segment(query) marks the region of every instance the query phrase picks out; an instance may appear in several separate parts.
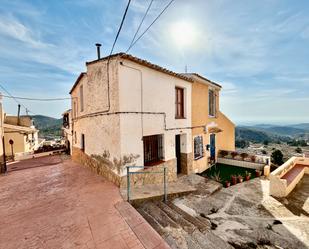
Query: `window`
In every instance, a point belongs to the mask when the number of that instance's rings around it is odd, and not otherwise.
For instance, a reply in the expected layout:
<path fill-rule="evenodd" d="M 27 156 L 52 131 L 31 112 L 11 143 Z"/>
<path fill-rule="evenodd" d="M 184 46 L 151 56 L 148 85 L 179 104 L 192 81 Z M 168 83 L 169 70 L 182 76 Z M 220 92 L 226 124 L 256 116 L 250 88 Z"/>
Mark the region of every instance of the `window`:
<path fill-rule="evenodd" d="M 184 118 L 184 90 L 185 89 L 176 87 L 175 90 L 175 118 Z"/>
<path fill-rule="evenodd" d="M 203 137 L 201 136 L 196 136 L 194 139 L 194 159 L 196 160 L 202 157 L 203 157 L 204 153 L 203 148 Z"/>
<path fill-rule="evenodd" d="M 80 111 L 82 112 L 84 109 L 84 103 L 83 94 L 84 96 L 83 91 L 83 85 L 81 85 L 80 88 Z"/>
<path fill-rule="evenodd" d="M 215 91 L 213 90 L 209 90 L 209 116 L 214 116 L 212 117 L 216 116 L 216 98 Z"/>
<path fill-rule="evenodd" d="M 85 135 L 83 134 L 81 134 L 81 150 L 83 150 L 84 152 L 85 148 Z"/>
<path fill-rule="evenodd" d="M 161 135 L 154 135 L 150 136 L 147 136 L 143 137 L 144 157 L 144 165 L 147 166 L 147 165 L 150 166 L 155 164 L 163 160 L 163 136 Z"/>

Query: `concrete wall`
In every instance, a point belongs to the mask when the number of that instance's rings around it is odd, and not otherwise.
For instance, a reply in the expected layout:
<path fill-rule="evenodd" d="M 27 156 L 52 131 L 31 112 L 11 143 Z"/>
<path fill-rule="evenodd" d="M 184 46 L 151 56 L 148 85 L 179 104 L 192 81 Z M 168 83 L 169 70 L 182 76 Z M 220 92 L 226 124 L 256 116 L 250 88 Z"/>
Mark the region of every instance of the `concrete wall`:
<path fill-rule="evenodd" d="M 139 112 L 139 114 L 125 114 L 120 116 L 121 150 L 122 155 L 133 154 L 140 155 L 135 163 L 138 165 L 144 165 L 143 150 L 143 144 L 142 137 L 150 135 L 162 134 L 164 142 L 164 161 L 175 159 L 175 134 L 181 134 L 181 153 L 192 153 L 191 132 L 190 125 L 191 127 L 191 83 L 187 81 L 157 71 L 130 61 L 124 60 L 119 67 L 119 107 L 122 112 Z M 175 86 L 184 88 L 185 119 L 175 119 Z M 154 114 L 140 114 L 140 112 L 150 112 Z M 160 114 L 165 113 L 166 115 Z"/>
<path fill-rule="evenodd" d="M 295 187 L 301 180 L 304 175 L 305 174 L 309 174 L 309 158 L 293 157 L 286 162 L 271 173 L 269 177 L 270 181 L 270 195 L 272 195 L 278 197 L 285 197 L 291 192 L 292 192 Z M 287 184 L 287 183 L 286 179 L 282 179 L 281 177 L 286 174 L 289 170 L 293 169 L 293 168 L 296 164 L 300 164 L 305 165 L 307 166 L 295 177 L 291 183 Z"/>
<path fill-rule="evenodd" d="M 199 79 L 195 77 L 192 86 L 192 126 L 203 126 L 207 127 L 212 126 L 216 126 L 224 131 L 216 134 L 216 152 L 218 153 L 219 150 L 235 150 L 235 126 L 224 114 L 220 112 L 220 99 L 219 95 L 220 91 L 220 88 L 207 83 L 207 81 Z M 193 172 L 198 173 L 202 172 L 211 166 L 208 163 L 208 157 L 210 157 L 210 151 L 206 151 L 205 145 L 210 144 L 210 134 L 206 131 L 204 127 L 192 128 L 192 148 L 194 148 L 194 137 L 201 135 L 203 138 L 204 152 L 204 156 L 196 160 L 194 158 L 194 151 L 192 156 L 193 164 Z M 209 116 L 209 89 L 215 90 L 216 95 L 216 115 L 213 117 Z"/>
<path fill-rule="evenodd" d="M 98 63 L 87 65 L 87 75 L 82 78 L 71 94 L 72 95 L 73 131 L 72 147 L 79 149 L 81 148 L 81 137 L 83 133 L 85 137 L 85 153 L 89 156 L 95 155 L 102 156 L 105 152 L 109 161 L 119 160 L 121 156 L 120 137 L 120 116 L 115 114 L 107 115 L 104 111 L 108 110 L 107 80 L 106 67 L 106 62 L 96 62 Z M 110 111 L 112 113 L 119 110 L 118 99 L 118 74 L 117 61 L 111 61 L 109 66 L 110 70 L 110 98 L 111 102 Z M 81 112 L 80 103 L 80 86 L 83 85 L 84 106 L 84 110 Z M 97 115 L 89 117 L 85 116 L 94 113 L 101 113 Z M 74 152 L 73 154 L 73 161 L 74 159 Z"/>

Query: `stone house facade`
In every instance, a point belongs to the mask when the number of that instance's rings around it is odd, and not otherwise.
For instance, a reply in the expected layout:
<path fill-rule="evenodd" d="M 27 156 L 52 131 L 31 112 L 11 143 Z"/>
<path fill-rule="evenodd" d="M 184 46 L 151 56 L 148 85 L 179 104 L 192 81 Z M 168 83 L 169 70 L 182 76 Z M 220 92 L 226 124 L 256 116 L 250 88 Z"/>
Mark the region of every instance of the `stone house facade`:
<path fill-rule="evenodd" d="M 124 53 L 122 53 L 86 63 L 87 72 L 81 73 L 70 92 L 72 100 L 73 134 L 73 160 L 85 162 L 92 165 L 91 160 L 101 161 L 104 168 L 112 170 L 112 178 L 117 178 L 117 182 L 122 181 L 118 179 L 126 175 L 126 166 L 130 165 L 145 166 L 152 166 L 152 169 L 167 166 L 169 170 L 169 180 L 174 180 L 180 172 L 185 173 L 191 160 L 186 161 L 177 167 L 175 144 L 175 137 L 178 137 L 181 155 L 186 158 L 190 158 L 192 154 L 191 115 L 191 91 L 192 81 L 189 77 L 175 73 L 159 66 Z M 181 89 L 178 99 L 182 103 L 177 117 L 175 113 L 176 89 Z"/>
<path fill-rule="evenodd" d="M 149 62 L 124 53 L 120 53 L 86 63 L 87 70 L 79 75 L 70 92 L 72 100 L 72 159 L 87 165 L 98 173 L 104 175 L 118 185 L 126 185 L 126 166 L 132 165 L 141 166 L 148 166 L 146 170 L 157 170 L 167 165 L 169 174 L 168 179 L 173 182 L 179 173 L 187 174 L 201 172 L 208 168 L 210 134 L 217 133 L 215 154 L 220 149 L 234 149 L 234 124 L 219 111 L 219 92 L 221 88 L 219 85 L 194 74 L 182 74 L 176 73 Z M 133 175 L 134 184 L 156 183 L 162 181 L 162 176 L 149 175 Z M 211 98 L 215 105 L 209 108 L 209 94 L 210 90 L 213 94 Z M 196 141 L 198 136 L 202 137 L 197 145 Z M 200 158 L 196 157 L 197 151 L 201 152 Z M 210 110 L 213 115 L 208 115 Z"/>

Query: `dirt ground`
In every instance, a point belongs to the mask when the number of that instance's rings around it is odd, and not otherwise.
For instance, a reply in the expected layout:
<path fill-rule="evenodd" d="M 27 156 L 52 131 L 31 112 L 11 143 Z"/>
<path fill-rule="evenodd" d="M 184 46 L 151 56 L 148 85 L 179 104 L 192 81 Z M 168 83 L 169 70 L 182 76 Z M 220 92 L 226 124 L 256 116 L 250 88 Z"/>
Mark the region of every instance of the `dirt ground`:
<path fill-rule="evenodd" d="M 309 176 L 305 175 L 301 182 L 289 196 L 288 198 L 278 199 L 269 196 L 269 181 L 261 178 L 257 178 L 228 188 L 224 188 L 210 195 L 204 191 L 175 199 L 173 203 L 192 215 L 205 217 L 211 222 L 213 231 L 218 236 L 236 248 L 246 249 L 257 248 L 268 248 L 301 249 L 309 248 Z"/>

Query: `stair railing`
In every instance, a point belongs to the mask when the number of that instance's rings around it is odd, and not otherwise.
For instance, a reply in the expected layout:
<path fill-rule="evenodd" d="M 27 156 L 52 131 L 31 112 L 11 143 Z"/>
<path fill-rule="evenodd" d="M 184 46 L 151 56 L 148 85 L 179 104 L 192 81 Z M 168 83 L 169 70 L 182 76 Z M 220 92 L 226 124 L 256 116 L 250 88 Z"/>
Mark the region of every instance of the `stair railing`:
<path fill-rule="evenodd" d="M 163 167 L 163 170 L 161 171 L 130 171 L 131 168 L 139 169 L 143 169 L 152 168 L 151 166 L 147 167 L 148 166 L 127 166 L 127 201 L 130 202 L 130 196 L 131 188 L 130 179 L 130 175 L 139 174 L 163 174 L 163 181 L 164 197 L 163 201 L 166 202 L 167 202 L 167 171 L 168 171 L 167 167 Z"/>

